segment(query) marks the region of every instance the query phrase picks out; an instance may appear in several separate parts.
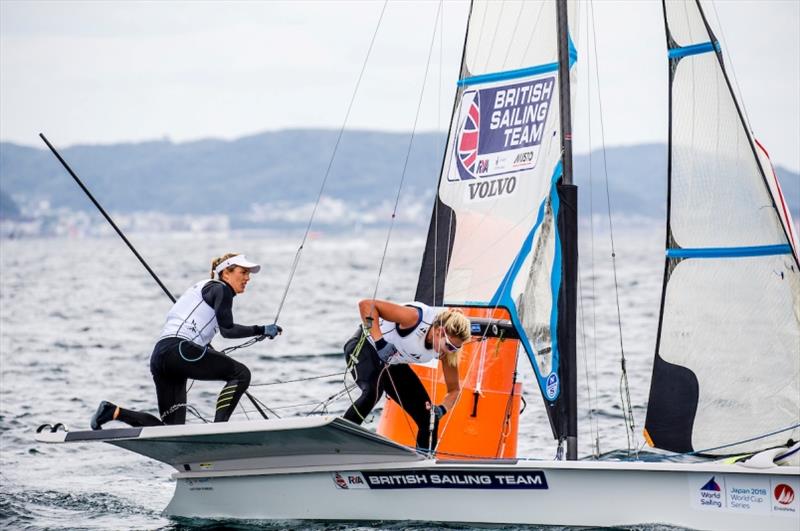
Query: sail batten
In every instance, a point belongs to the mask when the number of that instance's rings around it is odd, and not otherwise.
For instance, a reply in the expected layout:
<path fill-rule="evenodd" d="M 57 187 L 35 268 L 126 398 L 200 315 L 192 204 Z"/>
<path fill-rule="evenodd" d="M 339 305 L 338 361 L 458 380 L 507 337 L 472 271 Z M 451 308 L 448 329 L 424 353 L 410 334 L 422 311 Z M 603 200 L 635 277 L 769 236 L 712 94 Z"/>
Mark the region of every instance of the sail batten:
<path fill-rule="evenodd" d="M 673 48 L 668 51 L 668 56 L 670 59 L 674 59 L 716 51 L 720 51 L 719 44 L 714 42 L 708 42 Z"/>
<path fill-rule="evenodd" d="M 520 69 L 489 73 L 470 77 L 458 80 L 457 83 L 460 86 L 466 86 L 483 83 L 522 78 L 539 74 L 544 73 L 557 71 L 558 67 L 558 62 L 539 65 Z"/>
<path fill-rule="evenodd" d="M 743 247 L 699 248 L 673 248 L 667 249 L 666 254 L 667 258 L 731 258 L 744 257 L 767 256 L 785 254 L 792 254 L 792 247 L 788 244 L 778 244 L 776 245 L 753 246 Z"/>

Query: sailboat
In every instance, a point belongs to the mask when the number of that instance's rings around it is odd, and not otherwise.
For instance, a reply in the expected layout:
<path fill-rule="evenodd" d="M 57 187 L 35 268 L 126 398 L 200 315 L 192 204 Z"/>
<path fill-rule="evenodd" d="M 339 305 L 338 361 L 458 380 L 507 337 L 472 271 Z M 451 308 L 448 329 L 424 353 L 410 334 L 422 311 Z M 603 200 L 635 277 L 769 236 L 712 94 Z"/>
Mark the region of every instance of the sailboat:
<path fill-rule="evenodd" d="M 389 403 L 376 433 L 333 416 L 71 432 L 42 429 L 36 440 L 51 443 L 103 441 L 174 466 L 176 490 L 164 513 L 175 516 L 258 519 L 389 520 L 591 526 L 655 523 L 702 529 L 797 529 L 800 522 L 800 271 L 793 225 L 765 150 L 754 140 L 730 85 L 718 42 L 698 0 L 663 1 L 670 89 L 669 188 L 665 267 L 657 344 L 645 431 L 647 441 L 670 457 L 662 459 L 577 459 L 576 319 L 577 281 L 577 190 L 572 181 L 571 108 L 578 55 L 572 39 L 577 4 L 563 0 L 511 4 L 475 0 L 471 6 L 460 76 L 415 298 L 423 303 L 463 308 L 473 321 L 473 339 L 462 360 L 463 395 L 440 429 L 441 445 L 424 453 L 410 447 L 401 411 Z M 529 358 L 558 449 L 556 460 L 517 458 L 515 445 L 521 383 L 515 377 L 518 356 Z M 435 366 L 417 369 L 434 397 L 443 384 Z"/>

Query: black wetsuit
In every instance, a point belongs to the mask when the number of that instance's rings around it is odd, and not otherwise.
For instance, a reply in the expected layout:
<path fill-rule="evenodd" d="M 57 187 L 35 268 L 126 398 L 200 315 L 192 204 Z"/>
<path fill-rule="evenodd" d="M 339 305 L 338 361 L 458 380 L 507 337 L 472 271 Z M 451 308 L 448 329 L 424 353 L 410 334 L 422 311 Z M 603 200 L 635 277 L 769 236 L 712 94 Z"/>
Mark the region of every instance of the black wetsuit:
<path fill-rule="evenodd" d="M 133 426 L 151 426 L 165 424 L 185 424 L 187 394 L 186 387 L 188 379 L 226 382 L 217 400 L 215 414 L 215 422 L 228 421 L 242 395 L 249 386 L 251 376 L 248 368 L 243 364 L 209 346 L 206 348 L 181 337 L 166 337 L 157 342 L 151 355 L 150 366 L 155 384 L 161 419 L 146 413 L 121 408 L 117 419 Z M 202 298 L 214 310 L 221 335 L 226 338 L 244 338 L 264 334 L 264 327 L 259 325 L 247 326 L 234 324 L 232 313 L 232 304 L 235 291 L 225 282 L 208 282 L 202 289 Z"/>
<path fill-rule="evenodd" d="M 430 397 L 419 378 L 409 365 L 404 363 L 386 365 L 381 361 L 373 344 L 369 341 L 364 341 L 356 365 L 351 365 L 350 358 L 363 332 L 360 328 L 354 336 L 347 341 L 344 346 L 345 361 L 362 393 L 345 413 L 342 417 L 360 425 L 374 407 L 384 392 L 404 409 L 414 421 L 417 427 L 416 446 L 421 449 L 428 449 L 430 433 Z M 431 448 L 437 447 L 438 419 L 435 420 Z M 402 335 L 410 333 L 416 326 L 406 331 L 398 328 L 398 333 Z"/>

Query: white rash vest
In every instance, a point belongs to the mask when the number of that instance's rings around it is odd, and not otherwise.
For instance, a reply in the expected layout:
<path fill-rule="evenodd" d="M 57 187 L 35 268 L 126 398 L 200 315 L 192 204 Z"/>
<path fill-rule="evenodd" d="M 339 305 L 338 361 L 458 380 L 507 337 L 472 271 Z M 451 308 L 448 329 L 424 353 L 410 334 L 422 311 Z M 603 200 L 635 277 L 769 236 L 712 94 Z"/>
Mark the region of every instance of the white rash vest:
<path fill-rule="evenodd" d="M 186 291 L 176 302 L 169 311 L 159 339 L 170 337 L 180 337 L 202 346 L 209 345 L 219 329 L 215 311 L 211 306 L 204 301 L 202 293 L 203 287 L 210 282 L 222 282 L 218 280 L 206 279 L 195 284 Z"/>

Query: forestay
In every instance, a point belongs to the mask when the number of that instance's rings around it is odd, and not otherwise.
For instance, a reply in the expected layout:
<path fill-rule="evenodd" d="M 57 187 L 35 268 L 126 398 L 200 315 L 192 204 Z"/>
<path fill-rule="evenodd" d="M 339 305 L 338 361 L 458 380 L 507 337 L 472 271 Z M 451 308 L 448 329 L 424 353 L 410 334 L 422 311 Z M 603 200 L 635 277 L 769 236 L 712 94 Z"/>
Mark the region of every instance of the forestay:
<path fill-rule="evenodd" d="M 476 1 L 472 5 L 462 65 L 439 184 L 415 299 L 436 305 L 491 307 L 507 308 L 537 375 L 538 383 L 547 403 L 552 405 L 561 395 L 558 336 L 558 300 L 563 291 L 560 235 L 557 220 L 561 201 L 555 184 L 561 176 L 561 158 L 556 1 Z M 570 38 L 569 64 L 572 80 L 577 54 Z M 576 6 L 570 2 L 568 20 L 576 21 Z"/>
<path fill-rule="evenodd" d="M 723 63 L 720 47 L 697 0 L 664 1 L 670 78 L 669 193 L 666 262 L 658 338 L 645 432 L 656 447 L 679 452 L 702 451 L 718 455 L 758 450 L 800 438 L 797 426 L 800 413 L 800 276 L 791 220 L 765 152 L 754 140 L 733 93 Z"/>

